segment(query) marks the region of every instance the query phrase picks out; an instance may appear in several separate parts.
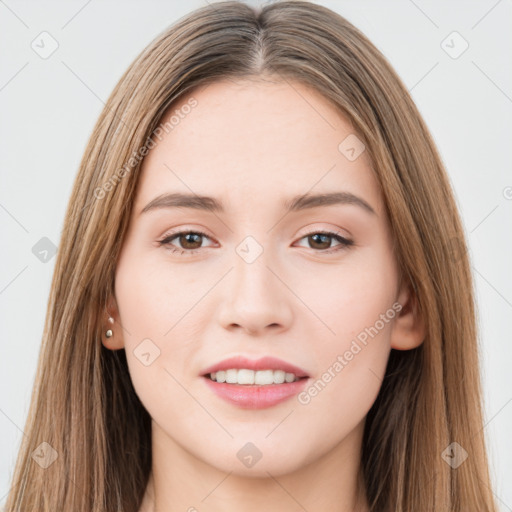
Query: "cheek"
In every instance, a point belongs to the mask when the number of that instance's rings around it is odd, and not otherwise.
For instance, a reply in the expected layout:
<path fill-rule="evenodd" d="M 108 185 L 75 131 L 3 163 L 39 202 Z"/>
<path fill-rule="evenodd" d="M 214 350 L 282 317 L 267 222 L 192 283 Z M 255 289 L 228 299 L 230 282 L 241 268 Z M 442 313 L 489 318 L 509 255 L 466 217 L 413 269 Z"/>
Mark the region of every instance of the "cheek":
<path fill-rule="evenodd" d="M 326 450 L 332 444 L 348 435 L 364 419 L 379 393 L 390 352 L 390 334 L 395 310 L 384 306 L 385 301 L 381 297 L 381 301 L 375 300 L 364 308 L 354 312 L 350 301 L 345 302 L 347 309 L 340 312 L 338 319 L 334 326 L 336 336 L 323 337 L 314 354 L 317 369 L 304 391 L 297 396 L 298 410 L 311 433 L 319 439 Z"/>
<path fill-rule="evenodd" d="M 115 288 L 117 301 L 121 318 L 126 328 L 124 335 L 125 343 L 131 346 L 145 338 L 152 338 L 158 345 L 167 340 L 174 327 L 191 307 L 196 296 L 194 284 L 186 282 L 183 278 L 183 270 L 170 265 L 156 252 L 159 258 L 145 256 L 140 254 L 133 248 L 127 248 L 120 259 L 116 271 Z"/>
<path fill-rule="evenodd" d="M 380 388 L 390 351 L 390 336 L 396 313 L 393 307 L 396 296 L 396 276 L 392 262 L 384 264 L 381 258 L 381 264 L 364 264 L 341 266 L 327 279 L 322 280 L 323 286 L 321 295 L 317 287 L 310 297 L 311 301 L 315 300 L 315 311 L 326 326 L 319 326 L 323 334 L 319 336 L 316 329 L 315 346 L 309 349 L 314 360 L 316 372 L 309 387 L 298 398 L 299 403 L 309 409 L 311 418 L 329 409 L 333 421 L 340 421 L 340 425 L 350 423 L 353 427 L 362 419 L 373 403 Z M 319 282 L 317 273 L 315 280 Z"/>
<path fill-rule="evenodd" d="M 197 315 L 188 313 L 194 307 L 194 314 L 201 310 L 201 305 L 196 305 L 204 291 L 199 282 L 195 284 L 184 275 L 183 271 L 178 271 L 161 261 L 144 260 L 135 253 L 126 251 L 120 259 L 116 270 L 115 291 L 120 317 L 123 327 L 123 338 L 129 370 L 134 387 L 140 399 L 152 414 L 162 406 L 165 410 L 169 410 L 166 406 L 183 399 L 183 407 L 187 406 L 187 397 L 177 382 L 183 382 L 183 372 L 187 370 L 182 363 L 190 358 L 190 353 L 194 348 L 194 344 L 186 341 L 194 338 L 193 334 L 197 326 Z"/>
<path fill-rule="evenodd" d="M 293 282 L 293 286 L 302 300 L 314 315 L 308 315 L 313 325 L 315 315 L 318 320 L 315 339 L 323 340 L 328 347 L 339 349 L 351 338 L 356 336 L 366 328 L 373 326 L 380 316 L 390 309 L 396 297 L 397 274 L 394 263 L 387 252 L 383 250 L 368 249 L 360 252 L 353 257 L 351 255 L 339 264 L 333 265 L 318 266 L 314 273 L 305 268 Z"/>

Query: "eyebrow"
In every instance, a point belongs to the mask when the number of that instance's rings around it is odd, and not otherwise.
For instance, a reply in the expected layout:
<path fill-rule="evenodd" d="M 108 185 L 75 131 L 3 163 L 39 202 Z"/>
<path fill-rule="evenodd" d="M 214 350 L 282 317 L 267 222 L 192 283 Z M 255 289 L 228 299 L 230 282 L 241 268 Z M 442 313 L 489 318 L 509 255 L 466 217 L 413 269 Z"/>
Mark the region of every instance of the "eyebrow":
<path fill-rule="evenodd" d="M 343 191 L 326 193 L 298 195 L 284 202 L 284 207 L 287 212 L 294 212 L 319 207 L 324 207 L 334 205 L 355 205 L 360 207 L 369 213 L 376 215 L 375 210 L 363 199 L 349 192 Z M 159 196 L 150 201 L 141 211 L 139 215 L 152 210 L 167 208 L 188 208 L 208 211 L 220 213 L 225 213 L 223 202 L 213 197 L 182 193 L 167 193 Z"/>

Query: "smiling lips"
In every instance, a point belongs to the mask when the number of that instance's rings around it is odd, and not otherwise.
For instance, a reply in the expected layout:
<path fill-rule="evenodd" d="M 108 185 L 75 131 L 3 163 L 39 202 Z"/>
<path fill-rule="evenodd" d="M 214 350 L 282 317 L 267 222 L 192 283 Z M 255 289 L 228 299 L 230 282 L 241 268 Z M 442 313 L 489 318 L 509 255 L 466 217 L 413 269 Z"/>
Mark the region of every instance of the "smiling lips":
<path fill-rule="evenodd" d="M 240 356 L 236 356 L 225 360 L 204 370 L 202 374 L 207 385 L 221 398 L 239 407 L 249 409 L 258 409 L 270 407 L 290 398 L 298 393 L 305 385 L 309 377 L 305 371 L 298 367 L 282 360 L 271 357 L 264 357 L 254 361 Z"/>

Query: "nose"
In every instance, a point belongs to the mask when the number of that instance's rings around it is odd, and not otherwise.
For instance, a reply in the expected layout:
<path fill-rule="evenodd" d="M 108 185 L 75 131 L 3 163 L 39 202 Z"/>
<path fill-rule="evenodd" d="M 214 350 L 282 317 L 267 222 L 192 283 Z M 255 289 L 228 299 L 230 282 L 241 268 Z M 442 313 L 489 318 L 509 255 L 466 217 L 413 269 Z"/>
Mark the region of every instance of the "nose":
<path fill-rule="evenodd" d="M 237 255 L 234 259 L 234 267 L 227 277 L 223 291 L 224 297 L 219 306 L 218 319 L 223 328 L 231 331 L 242 330 L 251 335 L 264 335 L 271 332 L 276 333 L 288 329 L 292 322 L 293 316 L 293 294 L 286 285 L 286 277 L 279 270 L 279 266 L 263 252 L 254 262 L 248 263 Z"/>

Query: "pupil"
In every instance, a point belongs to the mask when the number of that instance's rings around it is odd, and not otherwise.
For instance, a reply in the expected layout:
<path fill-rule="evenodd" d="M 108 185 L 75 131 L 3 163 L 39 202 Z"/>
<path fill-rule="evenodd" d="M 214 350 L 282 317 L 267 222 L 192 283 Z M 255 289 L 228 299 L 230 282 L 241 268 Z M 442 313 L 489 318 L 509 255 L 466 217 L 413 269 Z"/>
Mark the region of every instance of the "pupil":
<path fill-rule="evenodd" d="M 321 237 L 325 239 L 329 239 L 330 237 L 330 235 L 322 234 L 315 234 L 309 237 L 312 239 L 314 239 L 316 238 Z M 320 245 L 325 246 L 321 248 L 328 248 L 329 246 L 330 245 L 328 240 L 323 242 L 317 242 L 315 239 L 314 242 L 315 243 L 320 243 Z"/>
<path fill-rule="evenodd" d="M 198 244 L 198 241 L 200 246 L 200 237 L 203 236 L 196 233 L 189 233 L 185 235 L 182 235 L 182 239 L 185 239 L 185 244 L 181 244 L 186 247 L 190 244 L 194 245 L 194 243 Z M 189 238 L 196 238 L 195 243 L 194 240 L 189 240 Z M 191 247 L 194 248 L 196 247 Z"/>

